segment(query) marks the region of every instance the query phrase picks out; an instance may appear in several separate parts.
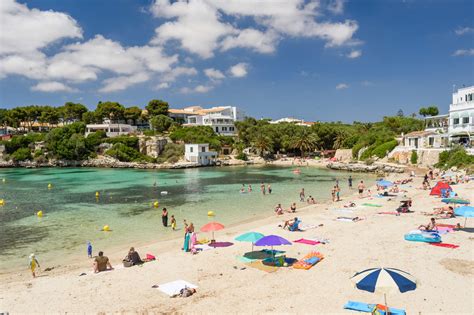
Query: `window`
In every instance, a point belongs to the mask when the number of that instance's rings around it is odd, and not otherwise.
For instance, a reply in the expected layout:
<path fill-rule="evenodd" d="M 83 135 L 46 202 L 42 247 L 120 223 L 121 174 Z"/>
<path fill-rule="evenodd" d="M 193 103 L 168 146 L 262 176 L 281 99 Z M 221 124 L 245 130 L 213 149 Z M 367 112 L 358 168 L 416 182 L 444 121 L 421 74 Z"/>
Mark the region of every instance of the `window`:
<path fill-rule="evenodd" d="M 430 137 L 428 138 L 429 146 L 433 146 L 434 142 L 434 137 Z"/>
<path fill-rule="evenodd" d="M 453 121 L 453 125 L 458 125 L 459 123 L 459 118 L 454 118 Z"/>
<path fill-rule="evenodd" d="M 206 152 L 206 147 L 203 146 L 201 149 L 202 152 Z"/>
<path fill-rule="evenodd" d="M 190 147 L 190 152 L 193 153 L 193 147 Z"/>
<path fill-rule="evenodd" d="M 463 125 L 464 124 L 468 124 L 469 122 L 469 117 L 463 117 L 462 120 Z"/>
<path fill-rule="evenodd" d="M 222 127 L 222 131 L 227 131 L 227 127 Z"/>

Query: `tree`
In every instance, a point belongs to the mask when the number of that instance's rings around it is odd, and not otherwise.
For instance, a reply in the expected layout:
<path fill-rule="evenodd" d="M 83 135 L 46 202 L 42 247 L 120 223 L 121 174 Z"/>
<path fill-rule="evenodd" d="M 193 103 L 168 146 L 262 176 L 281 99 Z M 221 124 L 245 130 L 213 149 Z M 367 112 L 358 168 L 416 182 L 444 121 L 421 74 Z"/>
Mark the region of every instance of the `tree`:
<path fill-rule="evenodd" d="M 402 109 L 399 109 L 397 113 L 397 116 L 402 117 L 404 117 L 404 113 Z"/>
<path fill-rule="evenodd" d="M 297 135 L 293 138 L 293 142 L 292 147 L 298 149 L 300 152 L 302 157 L 304 157 L 304 153 L 307 152 L 314 151 L 317 146 L 318 138 L 315 134 L 311 133 L 309 129 L 307 127 L 303 127 L 305 128 L 299 131 Z"/>
<path fill-rule="evenodd" d="M 60 110 L 54 107 L 48 106 L 43 106 L 42 109 L 41 114 L 38 120 L 43 123 L 47 123 L 51 125 L 57 125 L 59 121 L 60 117 Z"/>
<path fill-rule="evenodd" d="M 124 118 L 124 113 L 125 109 L 124 106 L 116 102 L 99 102 L 96 109 L 96 115 L 102 120 L 106 118 L 110 119 L 111 122 L 117 122 Z"/>
<path fill-rule="evenodd" d="M 430 106 L 426 108 L 423 107 L 421 109 L 420 107 L 419 114 L 424 117 L 429 116 L 435 116 L 439 114 L 439 109 L 435 106 Z"/>
<path fill-rule="evenodd" d="M 134 122 L 131 124 L 136 125 L 136 121 L 141 117 L 142 111 L 139 107 L 135 106 L 131 107 L 125 108 L 124 113 L 124 117 L 127 122 L 127 123 L 130 121 Z"/>
<path fill-rule="evenodd" d="M 65 102 L 64 106 L 60 107 L 61 115 L 65 123 L 70 123 L 82 120 L 83 115 L 88 111 L 87 107 L 79 103 Z"/>
<path fill-rule="evenodd" d="M 273 142 L 271 138 L 266 135 L 262 133 L 258 133 L 255 138 L 254 138 L 252 143 L 254 148 L 258 150 L 260 156 L 263 157 L 265 152 L 271 152 L 273 148 Z"/>
<path fill-rule="evenodd" d="M 102 119 L 99 117 L 98 116 L 95 111 L 90 111 L 83 113 L 82 118 L 81 120 L 86 124 L 102 123 Z"/>
<path fill-rule="evenodd" d="M 167 116 L 168 115 L 169 105 L 167 102 L 161 100 L 157 100 L 155 99 L 150 101 L 146 107 L 146 111 L 147 110 L 150 117 L 152 116 L 163 115 Z"/>
<path fill-rule="evenodd" d="M 163 132 L 168 130 L 173 123 L 173 119 L 169 118 L 168 116 L 162 115 L 157 115 L 159 116 L 154 116 L 150 119 L 150 123 L 153 129 L 158 132 Z"/>
<path fill-rule="evenodd" d="M 333 149 L 337 150 L 338 149 L 342 148 L 346 140 L 349 136 L 349 135 L 346 131 L 341 129 L 336 131 L 336 135 L 334 139 Z"/>
<path fill-rule="evenodd" d="M 0 108 L 0 127 L 1 125 L 4 129 L 5 133 L 6 133 L 9 120 L 8 111 L 7 109 Z"/>

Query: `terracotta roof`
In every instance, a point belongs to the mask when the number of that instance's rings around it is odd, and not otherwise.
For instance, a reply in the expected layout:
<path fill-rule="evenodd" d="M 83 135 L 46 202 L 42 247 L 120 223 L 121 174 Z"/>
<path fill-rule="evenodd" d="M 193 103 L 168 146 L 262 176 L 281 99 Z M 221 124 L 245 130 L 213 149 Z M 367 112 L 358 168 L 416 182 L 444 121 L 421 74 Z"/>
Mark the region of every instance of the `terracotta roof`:
<path fill-rule="evenodd" d="M 430 135 L 434 135 L 437 133 L 430 131 L 414 131 L 405 135 L 405 137 L 422 137 Z"/>

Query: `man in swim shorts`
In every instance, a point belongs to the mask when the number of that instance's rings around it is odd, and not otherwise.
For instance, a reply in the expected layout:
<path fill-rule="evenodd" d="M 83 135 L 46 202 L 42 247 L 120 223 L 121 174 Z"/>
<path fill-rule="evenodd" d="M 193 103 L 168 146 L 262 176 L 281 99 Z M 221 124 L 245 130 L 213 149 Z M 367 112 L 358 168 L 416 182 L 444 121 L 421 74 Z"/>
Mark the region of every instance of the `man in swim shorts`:
<path fill-rule="evenodd" d="M 362 180 L 361 180 L 358 186 L 358 189 L 359 197 L 362 197 L 363 195 L 363 191 L 364 193 L 365 186 Z"/>
<path fill-rule="evenodd" d="M 100 251 L 94 260 L 94 272 L 97 273 L 103 271 L 109 270 L 113 270 L 113 269 L 107 256 L 104 256 L 102 251 Z"/>

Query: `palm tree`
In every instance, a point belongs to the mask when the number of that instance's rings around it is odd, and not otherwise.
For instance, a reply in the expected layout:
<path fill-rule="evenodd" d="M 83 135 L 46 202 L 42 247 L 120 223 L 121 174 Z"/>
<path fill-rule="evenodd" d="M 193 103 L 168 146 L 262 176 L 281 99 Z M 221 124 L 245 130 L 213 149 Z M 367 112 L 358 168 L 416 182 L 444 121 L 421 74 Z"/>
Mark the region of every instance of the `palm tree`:
<path fill-rule="evenodd" d="M 294 136 L 292 143 L 292 148 L 298 149 L 301 153 L 301 155 L 304 159 L 304 153 L 307 152 L 313 151 L 317 148 L 317 144 L 319 140 L 317 136 L 313 133 L 311 133 L 309 129 L 305 128 L 306 129 L 303 129 Z"/>
<path fill-rule="evenodd" d="M 267 136 L 262 133 L 258 133 L 260 134 L 257 134 L 252 143 L 253 147 L 257 149 L 259 153 L 260 156 L 263 157 L 265 151 L 271 151 L 273 147 L 273 142 L 271 138 Z"/>
<path fill-rule="evenodd" d="M 348 133 L 344 130 L 337 130 L 334 138 L 333 149 L 338 150 L 336 149 L 340 149 L 343 145 L 344 141 L 348 138 Z"/>

